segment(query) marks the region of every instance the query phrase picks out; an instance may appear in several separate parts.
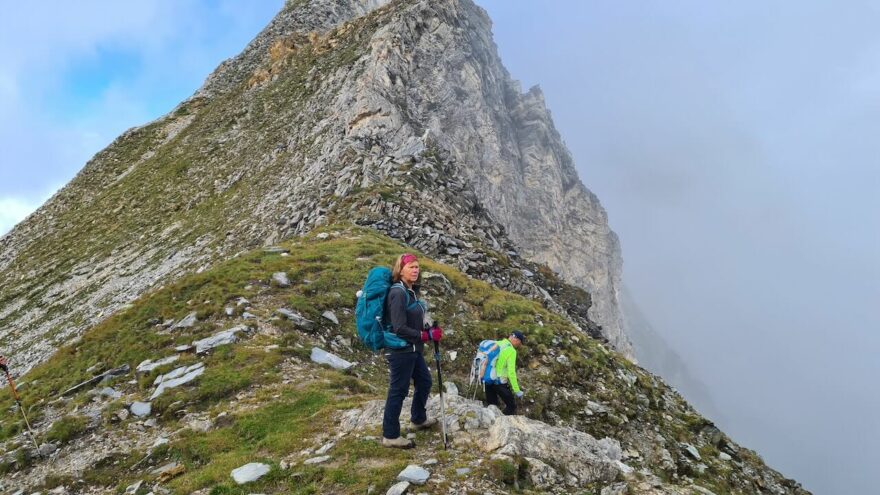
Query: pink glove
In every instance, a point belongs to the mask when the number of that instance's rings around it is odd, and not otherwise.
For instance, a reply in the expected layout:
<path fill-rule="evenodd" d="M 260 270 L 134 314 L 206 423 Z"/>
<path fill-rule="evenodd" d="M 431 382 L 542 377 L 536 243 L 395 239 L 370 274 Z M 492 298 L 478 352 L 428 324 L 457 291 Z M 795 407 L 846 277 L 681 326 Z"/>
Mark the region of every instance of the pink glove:
<path fill-rule="evenodd" d="M 434 326 L 428 330 L 430 340 L 437 342 L 441 341 L 443 336 L 443 332 L 442 328 L 438 326 Z"/>
<path fill-rule="evenodd" d="M 423 330 L 421 333 L 421 340 L 423 343 L 428 341 L 430 338 L 429 333 L 427 330 Z"/>

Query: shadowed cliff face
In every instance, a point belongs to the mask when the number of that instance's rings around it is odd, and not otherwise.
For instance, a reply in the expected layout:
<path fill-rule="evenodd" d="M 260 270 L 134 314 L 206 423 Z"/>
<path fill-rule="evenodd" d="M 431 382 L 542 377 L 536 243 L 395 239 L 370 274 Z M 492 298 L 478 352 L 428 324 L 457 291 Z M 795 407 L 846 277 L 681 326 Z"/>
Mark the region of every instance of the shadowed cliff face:
<path fill-rule="evenodd" d="M 0 241 L 2 349 L 24 357 L 28 367 L 46 358 L 54 348 L 180 270 L 197 268 L 251 246 L 306 232 L 332 218 L 355 218 L 357 195 L 408 187 L 394 176 L 418 174 L 417 189 L 407 202 L 425 212 L 438 209 L 454 194 L 465 206 L 432 225 L 420 225 L 426 215 L 395 218 L 393 211 L 377 210 L 410 227 L 403 240 L 433 244 L 422 247 L 449 257 L 478 276 L 509 289 L 510 275 L 487 275 L 476 252 L 481 245 L 543 262 L 592 294 L 591 316 L 611 344 L 628 356 L 632 349 L 620 329 L 616 293 L 620 270 L 619 248 L 597 200 L 578 180 L 570 158 L 552 124 L 538 89 L 522 95 L 497 58 L 486 13 L 469 1 L 290 2 L 241 55 L 220 65 L 196 94 L 161 119 L 126 132 L 87 163 L 74 180 Z M 583 313 L 591 306 L 588 297 L 570 303 L 570 310 Z M 419 176 L 412 157 L 434 167 Z M 523 293 L 541 293 L 532 287 Z"/>

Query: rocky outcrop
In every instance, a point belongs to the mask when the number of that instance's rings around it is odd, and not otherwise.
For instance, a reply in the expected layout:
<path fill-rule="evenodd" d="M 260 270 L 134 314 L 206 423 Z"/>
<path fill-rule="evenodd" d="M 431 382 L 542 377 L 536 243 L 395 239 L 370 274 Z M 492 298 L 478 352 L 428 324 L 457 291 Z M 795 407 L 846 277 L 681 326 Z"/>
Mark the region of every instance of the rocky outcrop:
<path fill-rule="evenodd" d="M 327 1 L 289 2 L 270 25 L 238 56 L 222 64 L 195 95 L 161 119 L 123 134 L 86 164 L 85 168 L 47 203 L 0 240 L 0 348 L 30 366 L 45 359 L 54 349 L 159 284 L 255 245 L 270 245 L 328 222 L 384 215 L 364 222 L 432 253 L 441 254 L 476 277 L 544 299 L 553 289 L 526 275 L 537 270 L 505 259 L 487 260 L 481 245 L 545 264 L 593 295 L 563 305 L 585 331 L 600 332 L 616 348 L 629 356 L 631 348 L 618 323 L 616 295 L 620 264 L 619 249 L 599 203 L 579 181 L 537 89 L 523 95 L 501 65 L 491 39 L 490 22 L 484 11 L 468 0 Z"/>

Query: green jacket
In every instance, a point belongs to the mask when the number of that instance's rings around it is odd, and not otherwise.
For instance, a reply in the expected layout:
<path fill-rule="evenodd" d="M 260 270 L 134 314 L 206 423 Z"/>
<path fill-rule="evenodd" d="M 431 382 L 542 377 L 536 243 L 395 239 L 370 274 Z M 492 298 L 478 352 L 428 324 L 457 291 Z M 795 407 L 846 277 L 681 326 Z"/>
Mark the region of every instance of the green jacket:
<path fill-rule="evenodd" d="M 500 348 L 500 352 L 495 366 L 497 376 L 504 382 L 509 382 L 514 393 L 520 392 L 516 372 L 516 361 L 517 353 L 516 349 L 507 338 L 497 342 Z"/>

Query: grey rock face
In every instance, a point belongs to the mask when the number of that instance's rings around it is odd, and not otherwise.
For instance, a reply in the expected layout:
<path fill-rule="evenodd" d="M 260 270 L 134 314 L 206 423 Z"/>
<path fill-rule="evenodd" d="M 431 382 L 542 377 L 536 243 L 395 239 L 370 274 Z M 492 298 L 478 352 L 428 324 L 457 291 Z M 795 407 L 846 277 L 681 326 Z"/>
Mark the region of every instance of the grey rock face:
<path fill-rule="evenodd" d="M 483 448 L 487 451 L 512 456 L 532 457 L 551 462 L 558 466 L 563 466 L 582 483 L 605 482 L 613 481 L 620 471 L 615 462 L 620 460 L 609 457 L 609 449 L 588 434 L 569 428 L 552 427 L 544 423 L 519 416 L 503 416 L 496 419 L 489 430 L 489 438 Z"/>

